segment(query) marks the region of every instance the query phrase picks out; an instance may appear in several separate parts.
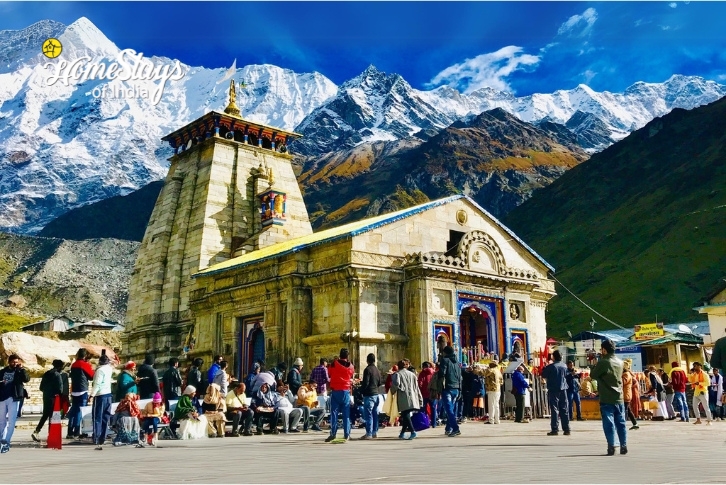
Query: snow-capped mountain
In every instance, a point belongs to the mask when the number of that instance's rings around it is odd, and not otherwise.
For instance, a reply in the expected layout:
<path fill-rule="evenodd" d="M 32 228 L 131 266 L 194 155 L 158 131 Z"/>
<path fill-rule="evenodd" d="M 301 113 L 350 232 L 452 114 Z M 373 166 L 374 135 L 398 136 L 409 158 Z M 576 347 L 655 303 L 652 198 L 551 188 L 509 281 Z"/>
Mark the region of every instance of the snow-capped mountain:
<path fill-rule="evenodd" d="M 83 82 L 69 81 L 67 86 L 62 77 L 50 85 L 48 81 L 58 70 L 60 60 L 71 62 L 85 56 L 91 59 L 90 64 L 103 63 L 107 66 L 116 61 L 122 51 L 88 20 L 83 18 L 66 27 L 54 21 L 42 21 L 22 31 L 0 31 L 0 230 L 29 233 L 37 232 L 50 220 L 73 207 L 129 192 L 165 176 L 171 150 L 160 141 L 161 137 L 213 109 L 222 110 L 227 103 L 229 82 L 218 83 L 226 70 L 180 65 L 184 77 L 177 81 L 168 80 L 157 105 L 149 96 L 123 98 L 124 93 L 156 90 L 161 82 L 149 80 L 88 79 Z M 337 87 L 320 73 L 297 73 L 271 65 L 250 65 L 236 70 L 235 79 L 244 80 L 248 87 L 238 92 L 237 103 L 247 119 L 291 130 L 311 111 L 336 93 Z M 57 37 L 63 45 L 62 56 L 54 60 L 45 59 L 41 51 L 42 42 L 49 37 Z M 177 61 L 156 57 L 144 57 L 145 61 L 172 68 Z"/>
<path fill-rule="evenodd" d="M 560 90 L 550 94 L 536 94 L 520 97 L 486 87 L 466 95 L 446 85 L 426 92 L 414 89 L 397 74 L 386 74 L 370 65 L 362 74 L 341 85 L 338 94 L 312 112 L 296 129 L 307 137 L 296 141 L 294 147 L 308 155 L 316 155 L 339 149 L 345 149 L 363 142 L 398 139 L 415 134 L 423 130 L 442 129 L 461 119 L 469 119 L 487 110 L 502 108 L 525 122 L 536 123 L 544 120 L 564 125 L 568 124 L 573 116 L 578 115 L 568 126 L 584 141 L 583 147 L 590 152 L 599 151 L 655 118 L 666 114 L 675 108 L 691 109 L 714 101 L 726 95 L 726 86 L 699 77 L 675 75 L 663 83 L 653 84 L 638 82 L 621 93 L 597 92 L 582 84 L 571 90 Z M 585 133 L 591 125 L 597 128 L 595 133 Z"/>
<path fill-rule="evenodd" d="M 61 61 L 71 62 L 86 57 L 89 64 L 109 66 L 125 53 L 84 17 L 68 26 L 47 19 L 20 31 L 0 31 L 0 230 L 34 234 L 50 220 L 72 208 L 112 196 L 126 194 L 166 175 L 171 150 L 159 139 L 212 109 L 222 110 L 227 102 L 228 82 L 220 82 L 227 69 L 188 66 L 169 58 L 144 56 L 144 61 L 172 70 L 177 67 L 183 75 L 180 80 L 168 80 L 157 103 L 147 94 L 158 91 L 161 81 L 102 79 L 92 75 L 78 82 L 61 79 L 49 84 Z M 314 156 L 379 140 L 398 140 L 413 136 L 424 139 L 460 120 L 471 120 L 483 112 L 499 107 L 527 122 L 548 122 L 548 131 L 566 142 L 565 123 L 589 152 L 599 150 L 676 107 L 691 108 L 714 101 L 726 94 L 725 86 L 696 77 L 674 76 L 662 84 L 636 83 L 622 93 L 596 92 L 583 84 L 571 90 L 519 97 L 487 87 L 466 95 L 446 85 L 429 91 L 413 89 L 400 75 L 383 73 L 372 67 L 338 87 L 321 73 L 298 73 L 270 65 L 252 65 L 237 69 L 234 77 L 249 85 L 238 92 L 237 103 L 246 119 L 303 133 L 306 137 L 291 146 L 292 151 Z M 52 61 L 41 54 L 42 41 L 56 36 L 64 46 L 62 56 Z"/>

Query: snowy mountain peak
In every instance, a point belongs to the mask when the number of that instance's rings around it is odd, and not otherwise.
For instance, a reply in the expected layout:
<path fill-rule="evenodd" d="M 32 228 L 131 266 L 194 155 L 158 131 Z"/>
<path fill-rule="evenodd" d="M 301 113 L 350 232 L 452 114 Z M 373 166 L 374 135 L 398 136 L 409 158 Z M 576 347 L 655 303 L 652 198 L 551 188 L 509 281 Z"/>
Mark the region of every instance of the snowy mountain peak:
<path fill-rule="evenodd" d="M 42 56 L 41 50 L 43 41 L 48 38 L 53 37 L 59 37 L 67 27 L 64 24 L 50 20 L 42 20 L 24 29 L 18 30 L 4 30 L 0 31 L 0 74 L 16 70 L 21 64 L 26 63 L 33 59 L 40 61 Z"/>
<path fill-rule="evenodd" d="M 84 17 L 81 17 L 66 28 L 59 38 L 63 46 L 64 52 L 64 58 L 67 56 L 74 58 L 86 55 L 92 57 L 112 57 L 117 55 L 119 48 L 102 33 L 91 21 Z"/>

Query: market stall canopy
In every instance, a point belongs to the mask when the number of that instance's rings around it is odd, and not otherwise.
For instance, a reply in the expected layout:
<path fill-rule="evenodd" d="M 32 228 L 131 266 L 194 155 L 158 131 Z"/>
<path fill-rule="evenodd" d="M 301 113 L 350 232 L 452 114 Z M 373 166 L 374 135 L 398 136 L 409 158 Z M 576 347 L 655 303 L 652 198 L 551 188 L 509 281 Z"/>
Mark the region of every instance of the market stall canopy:
<path fill-rule="evenodd" d="M 653 346 L 658 345 L 664 345 L 670 343 L 679 343 L 701 345 L 703 344 L 703 337 L 691 333 L 679 332 L 670 333 L 670 332 L 661 337 L 646 341 L 631 339 L 615 343 L 617 347 Z"/>

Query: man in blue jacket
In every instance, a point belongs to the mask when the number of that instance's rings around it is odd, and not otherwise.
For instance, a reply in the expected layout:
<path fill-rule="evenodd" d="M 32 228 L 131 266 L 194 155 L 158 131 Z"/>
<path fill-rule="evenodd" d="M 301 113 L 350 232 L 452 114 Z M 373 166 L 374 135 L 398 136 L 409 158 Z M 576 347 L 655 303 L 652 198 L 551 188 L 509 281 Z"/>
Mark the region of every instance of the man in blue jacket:
<path fill-rule="evenodd" d="M 530 386 L 523 375 L 524 365 L 520 365 L 512 375 L 512 392 L 515 398 L 515 422 L 519 423 L 528 422 L 524 420 L 525 396 Z"/>
<path fill-rule="evenodd" d="M 551 431 L 546 435 L 554 436 L 559 434 L 558 425 L 558 416 L 562 424 L 564 435 L 570 435 L 569 418 L 567 391 L 568 388 L 567 379 L 568 370 L 566 365 L 562 363 L 562 356 L 558 349 L 553 352 L 554 362 L 546 366 L 542 372 L 542 376 L 546 381 L 548 393 L 548 401 L 551 417 Z"/>

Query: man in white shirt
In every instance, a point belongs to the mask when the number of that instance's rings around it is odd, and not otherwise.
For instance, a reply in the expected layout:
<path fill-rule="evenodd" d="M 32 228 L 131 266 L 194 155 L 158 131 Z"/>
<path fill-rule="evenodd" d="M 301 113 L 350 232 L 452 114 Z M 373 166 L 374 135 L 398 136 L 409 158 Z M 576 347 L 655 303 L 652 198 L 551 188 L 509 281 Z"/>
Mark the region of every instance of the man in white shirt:
<path fill-rule="evenodd" d="M 286 385 L 278 386 L 277 393 L 274 394 L 274 408 L 280 415 L 283 427 L 282 433 L 288 433 L 288 424 L 290 432 L 299 432 L 298 427 L 302 414 L 302 410 L 298 408 L 294 408 L 292 404 L 286 395 L 288 389 Z"/>
<path fill-rule="evenodd" d="M 89 395 L 89 399 L 93 404 L 92 412 L 93 418 L 93 439 L 96 446 L 95 450 L 101 450 L 105 440 L 108 429 L 108 424 L 111 417 L 112 393 L 111 387 L 112 379 L 112 369 L 109 358 L 103 349 L 99 362 L 99 366 L 94 373 L 92 388 Z"/>

